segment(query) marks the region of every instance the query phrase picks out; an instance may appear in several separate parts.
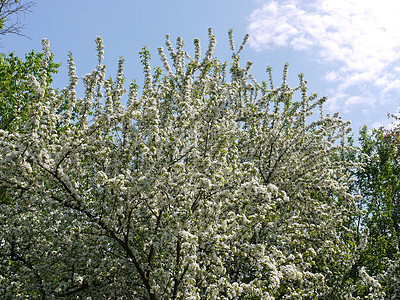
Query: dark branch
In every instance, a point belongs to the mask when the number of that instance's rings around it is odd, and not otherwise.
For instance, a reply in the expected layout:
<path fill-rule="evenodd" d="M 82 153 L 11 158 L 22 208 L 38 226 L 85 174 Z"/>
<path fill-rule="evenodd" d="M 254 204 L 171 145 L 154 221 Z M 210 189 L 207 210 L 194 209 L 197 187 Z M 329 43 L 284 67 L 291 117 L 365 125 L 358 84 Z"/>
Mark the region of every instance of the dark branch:
<path fill-rule="evenodd" d="M 26 37 L 22 32 L 24 25 L 21 20 L 21 16 L 25 16 L 27 14 L 32 12 L 32 9 L 35 4 L 34 0 L 27 1 L 21 0 L 17 2 L 14 0 L 0 0 L 0 36 L 3 36 L 7 34 L 13 34 Z"/>

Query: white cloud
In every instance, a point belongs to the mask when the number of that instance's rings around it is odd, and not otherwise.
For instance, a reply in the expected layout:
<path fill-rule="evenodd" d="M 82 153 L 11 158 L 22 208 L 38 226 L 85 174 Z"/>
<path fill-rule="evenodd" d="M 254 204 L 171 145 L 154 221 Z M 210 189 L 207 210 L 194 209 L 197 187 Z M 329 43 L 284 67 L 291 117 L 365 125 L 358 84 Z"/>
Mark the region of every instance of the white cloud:
<path fill-rule="evenodd" d="M 346 106 L 350 106 L 356 104 L 362 103 L 363 101 L 363 99 L 359 96 L 352 96 L 348 98 L 345 103 Z"/>
<path fill-rule="evenodd" d="M 330 82 L 337 81 L 339 78 L 339 74 L 335 71 L 331 71 L 329 72 L 325 75 L 325 79 L 328 81 L 332 81 Z"/>
<path fill-rule="evenodd" d="M 259 51 L 284 47 L 307 51 L 322 63 L 327 63 L 330 69 L 326 71 L 325 79 L 329 82 L 336 82 L 338 86 L 335 93 L 342 94 L 343 98 L 337 96 L 335 103 L 351 104 L 361 102 L 352 98 L 346 97 L 348 89 L 352 87 L 367 86 L 380 91 L 380 97 L 391 91 L 400 91 L 400 21 L 400 0 L 312 0 L 308 1 L 294 0 L 275 1 L 265 0 L 259 1 L 260 7 L 254 10 L 249 18 L 248 30 L 250 34 L 250 46 Z"/>

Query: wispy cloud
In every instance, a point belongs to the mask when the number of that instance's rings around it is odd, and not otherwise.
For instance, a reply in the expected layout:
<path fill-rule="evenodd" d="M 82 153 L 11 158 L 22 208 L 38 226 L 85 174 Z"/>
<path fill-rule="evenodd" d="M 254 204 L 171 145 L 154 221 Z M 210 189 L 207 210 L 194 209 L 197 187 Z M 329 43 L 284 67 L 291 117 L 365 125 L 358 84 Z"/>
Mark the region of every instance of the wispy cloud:
<path fill-rule="evenodd" d="M 274 49 L 282 47 L 288 47 L 296 50 L 309 52 L 313 57 L 317 57 L 319 62 L 329 65 L 324 78 L 328 82 L 337 84 L 336 95 L 332 103 L 348 105 L 360 104 L 362 100 L 360 96 L 368 95 L 368 104 L 371 104 L 371 96 L 378 101 L 389 93 L 400 90 L 400 0 L 319 0 L 301 1 L 297 0 L 277 1 L 258 1 L 260 7 L 254 10 L 249 19 L 248 30 L 250 34 L 250 45 L 257 50 Z M 364 89 L 356 98 L 348 92 L 350 88 L 360 86 Z M 373 89 L 377 95 L 371 95 Z"/>

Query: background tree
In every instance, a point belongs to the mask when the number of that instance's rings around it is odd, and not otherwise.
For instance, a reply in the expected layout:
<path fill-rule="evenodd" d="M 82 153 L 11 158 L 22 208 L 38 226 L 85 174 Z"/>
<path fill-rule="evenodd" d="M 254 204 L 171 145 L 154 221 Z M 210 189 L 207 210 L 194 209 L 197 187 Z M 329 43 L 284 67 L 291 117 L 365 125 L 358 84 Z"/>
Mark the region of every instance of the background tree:
<path fill-rule="evenodd" d="M 57 71 L 60 64 L 54 63 L 52 54 L 44 52 L 31 52 L 25 55 L 25 59 L 21 59 L 13 53 L 0 55 L 0 129 L 11 131 L 20 130 L 24 124 L 29 121 L 28 117 L 29 113 L 28 108 L 28 104 L 34 96 L 33 91 L 27 81 L 28 75 L 39 77 L 42 73 L 46 73 L 46 80 L 48 84 L 52 84 L 53 76 Z M 50 56 L 45 58 L 46 54 Z"/>
<path fill-rule="evenodd" d="M 400 226 L 400 179 L 399 132 L 397 127 L 387 130 L 383 128 L 375 129 L 370 132 L 365 126 L 360 132 L 360 145 L 361 155 L 357 157 L 364 165 L 363 169 L 356 173 L 357 178 L 356 185 L 357 191 L 362 197 L 358 203 L 359 207 L 365 212 L 358 222 L 360 230 L 366 230 L 368 237 L 367 246 L 359 261 L 374 275 L 381 278 L 382 283 L 385 287 L 388 299 L 400 298 L 399 282 L 400 282 L 399 263 L 400 253 L 399 248 Z"/>
<path fill-rule="evenodd" d="M 7 34 L 14 34 L 22 36 L 26 36 L 22 32 L 24 25 L 21 20 L 21 17 L 25 15 L 26 13 L 30 13 L 33 6 L 35 5 L 35 1 L 17 0 L 0 0 L 0 36 L 3 36 Z"/>
<path fill-rule="evenodd" d="M 58 94 L 52 90 L 43 71 L 38 77 L 30 76 L 29 83 L 35 94 L 27 108 L 29 119 L 18 131 L 0 130 L 0 187 L 6 188 L 15 201 L 12 205 L 1 205 L 0 292 L 3 297 L 36 298 L 68 297 L 170 299 L 295 299 L 303 298 L 378 299 L 383 297 L 380 283 L 361 268 L 356 281 L 349 278 L 359 254 L 355 241 L 355 233 L 348 224 L 356 212 L 354 196 L 349 193 L 349 169 L 358 168 L 358 163 L 337 159 L 347 146 L 342 143 L 348 132 L 348 124 L 337 115 L 324 115 L 323 104 L 327 99 L 307 94 L 306 83 L 301 74 L 299 86 L 293 89 L 287 85 L 287 64 L 284 69 L 282 84 L 275 88 L 269 68 L 269 82 L 258 83 L 250 73 L 251 63 L 241 66 L 239 56 L 248 37 L 236 52 L 231 30 L 232 60 L 227 77 L 228 65 L 214 58 L 215 36 L 209 31 L 209 47 L 202 59 L 199 39 L 194 40 L 195 52 L 193 57 L 184 51 L 182 38 L 178 38 L 174 49 L 167 35 L 166 45 L 170 58 L 159 48 L 163 69 L 150 70 L 150 54 L 145 47 L 140 54 L 144 73 L 144 85 L 141 90 L 134 82 L 129 87 L 126 106 L 122 105 L 124 89 L 123 60 L 120 60 L 116 79 L 106 79 L 106 69 L 102 62 L 104 52 L 101 38 L 97 38 L 98 64 L 95 70 L 83 78 L 85 93 L 81 99 L 76 95 L 77 79 L 72 54 L 69 59 L 70 84 Z M 320 112 L 319 118 L 310 119 L 314 111 Z"/>

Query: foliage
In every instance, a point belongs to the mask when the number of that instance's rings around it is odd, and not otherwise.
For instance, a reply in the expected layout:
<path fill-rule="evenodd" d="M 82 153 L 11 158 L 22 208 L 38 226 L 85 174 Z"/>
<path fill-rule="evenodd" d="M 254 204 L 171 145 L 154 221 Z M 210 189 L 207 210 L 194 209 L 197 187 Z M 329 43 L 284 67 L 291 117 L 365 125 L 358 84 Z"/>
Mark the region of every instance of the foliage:
<path fill-rule="evenodd" d="M 248 37 L 236 52 L 231 30 L 232 61 L 227 75 L 228 65 L 214 58 L 215 37 L 210 30 L 208 48 L 202 60 L 199 39 L 194 40 L 195 53 L 193 58 L 183 50 L 183 41 L 178 37 L 175 49 L 167 36 L 168 60 L 163 48 L 158 49 L 164 69 L 157 68 L 153 75 L 150 65 L 150 54 L 146 48 L 140 53 L 144 72 L 144 85 L 141 92 L 136 84 L 132 82 L 125 100 L 123 60 L 120 60 L 116 79 L 106 79 L 106 68 L 102 63 L 104 51 L 101 38 L 97 38 L 98 64 L 95 70 L 83 78 L 86 90 L 83 98 L 76 97 L 77 78 L 71 54 L 69 59 L 70 84 L 58 94 L 52 91 L 45 74 L 30 77 L 30 86 L 36 93 L 27 106 L 29 121 L 18 131 L 0 130 L 0 187 L 7 188 L 15 202 L 1 206 L 0 293 L 4 298 L 53 298 L 186 299 L 379 299 L 383 297 L 380 284 L 364 269 L 359 270 L 359 280 L 352 282 L 350 275 L 359 255 L 354 232 L 348 224 L 356 212 L 354 197 L 349 192 L 349 169 L 357 169 L 358 163 L 338 159 L 340 153 L 355 150 L 341 143 L 348 132 L 348 124 L 337 115 L 325 115 L 322 110 L 325 99 L 307 95 L 306 83 L 300 74 L 300 85 L 293 89 L 287 85 L 287 64 L 284 69 L 283 82 L 278 88 L 274 86 L 269 67 L 269 83 L 257 83 L 250 73 L 251 63 L 241 66 L 239 55 Z M 311 116 L 319 108 L 320 118 Z"/>
<path fill-rule="evenodd" d="M 29 104 L 34 96 L 33 91 L 30 85 L 27 81 L 27 75 L 38 77 L 44 72 L 46 76 L 46 84 L 49 85 L 52 81 L 52 75 L 56 73 L 59 65 L 53 62 L 53 55 L 49 52 L 32 52 L 25 55 L 25 61 L 19 58 L 13 53 L 0 55 L 0 129 L 11 131 L 19 130 L 23 125 L 29 121 Z M 42 63 L 46 60 L 46 64 Z"/>
<path fill-rule="evenodd" d="M 364 210 L 364 215 L 360 218 L 358 226 L 366 231 L 368 236 L 367 246 L 360 260 L 373 276 L 380 276 L 383 285 L 387 291 L 387 295 L 388 299 L 396 299 L 400 297 L 400 290 L 397 283 L 400 283 L 399 271 L 400 254 L 399 247 L 400 223 L 400 174 L 398 132 L 396 128 L 392 130 L 385 130 L 384 128 L 376 129 L 369 132 L 366 126 L 360 132 L 360 149 L 362 153 L 358 158 L 364 165 L 364 169 L 357 172 L 357 178 L 356 185 L 358 192 L 362 197 L 358 203 L 359 207 Z"/>

